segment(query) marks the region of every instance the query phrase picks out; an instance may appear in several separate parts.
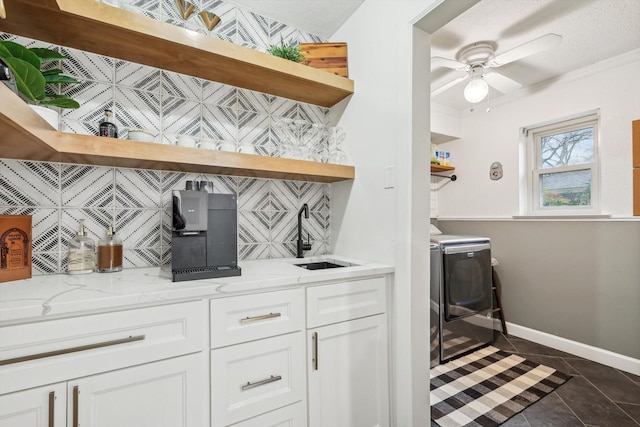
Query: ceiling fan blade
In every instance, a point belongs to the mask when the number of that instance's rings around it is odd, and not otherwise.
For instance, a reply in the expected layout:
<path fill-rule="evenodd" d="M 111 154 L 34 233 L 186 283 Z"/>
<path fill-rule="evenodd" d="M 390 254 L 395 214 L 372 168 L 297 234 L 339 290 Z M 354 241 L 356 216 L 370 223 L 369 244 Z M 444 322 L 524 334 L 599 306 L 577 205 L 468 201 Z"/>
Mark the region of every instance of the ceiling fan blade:
<path fill-rule="evenodd" d="M 485 79 L 489 85 L 501 93 L 506 94 L 514 91 L 518 89 L 523 85 L 499 73 L 495 72 L 489 72 L 484 75 Z"/>
<path fill-rule="evenodd" d="M 436 89 L 431 92 L 431 96 L 436 96 L 454 86 L 466 80 L 468 76 L 464 76 L 447 83 L 444 85 Z"/>
<path fill-rule="evenodd" d="M 464 71 L 469 67 L 468 64 L 445 58 L 439 57 L 431 57 L 431 66 L 437 66 L 444 67 Z"/>
<path fill-rule="evenodd" d="M 562 42 L 562 36 L 553 33 L 549 33 L 512 49 L 495 57 L 489 61 L 488 66 L 491 67 L 498 67 L 537 53 L 547 50 L 558 45 Z"/>

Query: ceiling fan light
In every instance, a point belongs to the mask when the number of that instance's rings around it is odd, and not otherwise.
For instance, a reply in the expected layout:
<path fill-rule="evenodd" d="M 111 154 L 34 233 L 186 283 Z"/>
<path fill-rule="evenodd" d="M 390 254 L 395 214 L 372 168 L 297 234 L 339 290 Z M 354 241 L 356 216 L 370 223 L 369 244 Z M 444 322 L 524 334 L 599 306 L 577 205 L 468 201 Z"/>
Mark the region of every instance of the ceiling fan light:
<path fill-rule="evenodd" d="M 476 103 L 480 102 L 487 96 L 489 89 L 487 82 L 482 78 L 474 78 L 467 84 L 464 90 L 464 96 L 467 101 L 471 103 Z"/>

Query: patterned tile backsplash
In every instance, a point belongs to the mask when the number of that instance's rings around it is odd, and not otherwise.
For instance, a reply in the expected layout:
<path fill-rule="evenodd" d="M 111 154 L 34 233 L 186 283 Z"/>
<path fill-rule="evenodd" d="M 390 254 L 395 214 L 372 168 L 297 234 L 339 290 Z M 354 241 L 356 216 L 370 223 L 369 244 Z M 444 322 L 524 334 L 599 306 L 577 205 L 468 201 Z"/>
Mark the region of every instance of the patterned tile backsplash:
<path fill-rule="evenodd" d="M 83 219 L 91 237 L 97 242 L 111 222 L 124 243 L 124 268 L 157 266 L 169 263 L 171 238 L 170 203 L 171 190 L 184 188 L 186 180 L 207 179 L 213 182 L 216 192 L 238 193 L 238 244 L 239 260 L 295 256 L 298 210 L 304 202 L 310 206 L 310 219 L 303 221 L 303 235 L 309 234 L 312 244 L 310 255 L 326 254 L 329 247 L 330 184 L 326 184 L 120 168 L 0 159 L 0 214 L 28 214 L 33 216 L 33 275 L 65 272 L 67 244 L 77 231 L 79 220 Z M 125 138 L 129 129 L 145 129 L 157 133 L 156 143 L 173 143 L 179 134 L 254 146 L 259 155 L 278 156 L 280 143 L 274 124 L 282 117 L 323 125 L 327 123 L 328 109 L 99 55 L 28 39 L 0 32 L 0 40 L 15 40 L 26 45 L 56 49 L 70 58 L 60 64 L 66 74 L 77 77 L 82 83 L 61 88 L 60 92 L 79 100 L 81 107 L 76 110 L 61 110 L 60 131 L 96 135 L 105 109 L 113 110 L 120 138 Z M 215 37 L 262 51 L 281 40 L 324 41 L 314 36 L 218 0 L 195 0 L 197 9 L 212 11 L 222 18 L 221 24 L 209 32 L 196 13 L 185 21 L 177 14 L 174 0 L 104 0 L 104 2 Z"/>
<path fill-rule="evenodd" d="M 310 236 L 313 249 L 306 254 L 315 255 L 327 253 L 330 237 L 329 230 L 330 188 L 327 184 L 160 171 L 0 159 L 0 214 L 27 214 L 33 216 L 33 274 L 65 273 L 67 244 L 77 231 L 79 222 L 82 218 L 90 236 L 96 242 L 102 237 L 109 224 L 113 222 L 117 233 L 124 241 L 124 268 L 155 266 L 170 263 L 171 223 L 170 209 L 171 189 L 184 189 L 187 180 L 211 180 L 216 193 L 235 192 L 238 196 L 238 251 L 240 260 L 267 258 L 295 257 L 297 232 L 297 212 L 304 202 L 310 207 L 310 219 L 303 219 L 303 236 Z"/>

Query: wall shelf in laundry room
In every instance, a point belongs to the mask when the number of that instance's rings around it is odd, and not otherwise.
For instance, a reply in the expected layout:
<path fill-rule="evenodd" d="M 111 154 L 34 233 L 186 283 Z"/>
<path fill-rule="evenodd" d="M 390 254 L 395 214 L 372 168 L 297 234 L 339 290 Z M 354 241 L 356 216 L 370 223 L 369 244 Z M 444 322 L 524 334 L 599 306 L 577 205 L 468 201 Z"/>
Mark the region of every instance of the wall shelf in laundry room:
<path fill-rule="evenodd" d="M 438 173 L 441 172 L 445 172 L 454 171 L 455 169 L 455 167 L 449 166 L 445 166 L 433 164 L 431 164 L 431 170 L 432 174 L 434 172 Z"/>
<path fill-rule="evenodd" d="M 452 181 L 456 181 L 458 177 L 454 174 L 448 175 L 442 175 L 438 173 L 443 172 L 451 172 L 455 170 L 455 168 L 451 166 L 446 166 L 434 164 L 431 164 L 431 176 L 433 176 L 446 179 L 450 179 Z"/>

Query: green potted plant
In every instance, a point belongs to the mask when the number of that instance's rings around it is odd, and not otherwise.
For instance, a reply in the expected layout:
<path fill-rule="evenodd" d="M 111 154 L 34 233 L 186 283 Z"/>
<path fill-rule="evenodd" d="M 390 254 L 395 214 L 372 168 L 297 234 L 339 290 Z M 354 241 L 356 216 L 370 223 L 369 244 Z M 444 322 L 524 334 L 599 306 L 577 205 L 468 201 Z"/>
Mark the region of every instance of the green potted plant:
<path fill-rule="evenodd" d="M 68 97 L 47 92 L 45 88 L 47 84 L 57 84 L 80 83 L 76 79 L 62 74 L 62 70 L 58 68 L 50 68 L 42 69 L 42 65 L 52 61 L 60 61 L 68 58 L 55 51 L 44 48 L 27 48 L 19 43 L 8 41 L 0 41 L 0 58 L 11 70 L 19 94 L 30 104 L 37 106 L 51 106 L 63 108 L 74 109 L 79 107 L 79 103 Z"/>
<path fill-rule="evenodd" d="M 295 62 L 300 62 L 304 61 L 305 57 L 300 51 L 299 47 L 295 41 L 290 40 L 286 45 L 281 35 L 281 41 L 279 45 L 270 45 L 266 52 L 271 53 L 269 54 L 276 56 Z"/>

